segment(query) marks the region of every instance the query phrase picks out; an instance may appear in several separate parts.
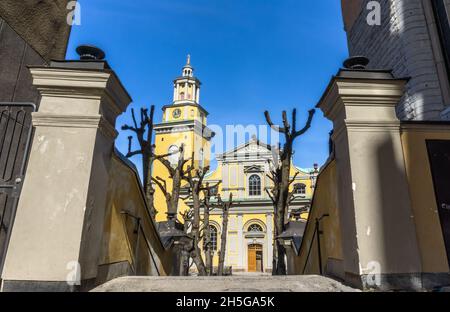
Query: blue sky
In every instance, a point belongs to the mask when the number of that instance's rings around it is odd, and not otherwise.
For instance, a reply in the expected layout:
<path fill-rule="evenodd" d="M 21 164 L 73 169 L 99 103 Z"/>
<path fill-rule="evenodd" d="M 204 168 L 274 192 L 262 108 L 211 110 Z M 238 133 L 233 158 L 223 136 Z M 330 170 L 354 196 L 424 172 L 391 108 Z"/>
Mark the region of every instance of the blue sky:
<path fill-rule="evenodd" d="M 129 121 L 129 112 L 131 107 L 156 105 L 155 122 L 161 121 L 163 105 L 171 103 L 173 94 L 172 82 L 175 77 L 179 76 L 187 54 L 191 54 L 196 76 L 203 82 L 200 103 L 210 112 L 208 123 L 223 126 L 237 124 L 265 124 L 263 112 L 268 109 L 275 121 L 280 121 L 282 110 L 298 109 L 298 124 L 303 125 L 308 110 L 316 105 L 330 79 L 348 55 L 340 8 L 340 1 L 330 0 L 313 1 L 297 0 L 92 0 L 79 0 L 81 7 L 81 25 L 73 26 L 67 54 L 68 59 L 77 59 L 75 49 L 79 44 L 86 43 L 97 45 L 107 53 L 107 60 L 133 98 L 133 102 L 126 113 L 118 118 L 117 128 Z M 294 161 L 298 167 L 311 167 L 314 162 L 322 164 L 328 156 L 328 135 L 332 124 L 324 118 L 321 111 L 317 111 L 311 130 L 296 141 Z M 120 133 L 117 142 L 118 149 L 126 154 L 128 133 Z M 136 157 L 132 160 L 138 164 L 140 159 Z"/>

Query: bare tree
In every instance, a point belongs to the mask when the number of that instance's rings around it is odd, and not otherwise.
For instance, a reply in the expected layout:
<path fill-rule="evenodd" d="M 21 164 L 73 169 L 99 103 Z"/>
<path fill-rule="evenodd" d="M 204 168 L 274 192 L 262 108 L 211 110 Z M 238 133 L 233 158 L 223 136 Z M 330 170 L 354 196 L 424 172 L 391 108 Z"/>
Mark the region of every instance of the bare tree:
<path fill-rule="evenodd" d="M 186 276 L 189 274 L 189 270 L 190 266 L 189 264 L 190 256 L 190 250 L 192 250 L 192 245 L 188 245 L 186 246 L 182 246 L 180 258 L 180 275 L 182 276 Z M 187 236 L 190 230 L 192 221 L 193 219 L 193 209 L 189 209 L 185 211 L 180 213 L 182 218 L 184 222 L 183 224 L 183 228 L 184 232 Z"/>
<path fill-rule="evenodd" d="M 218 197 L 218 205 L 222 210 L 222 224 L 221 243 L 221 247 L 219 253 L 218 275 L 221 276 L 224 274 L 224 267 L 226 250 L 227 232 L 229 213 L 229 211 L 232 205 L 233 201 L 233 195 L 230 191 L 228 202 L 223 202 L 219 194 Z"/>
<path fill-rule="evenodd" d="M 190 251 L 190 255 L 194 262 L 196 266 L 200 276 L 206 276 L 207 272 L 206 267 L 201 254 L 201 250 L 199 244 L 201 240 L 201 232 L 200 226 L 201 216 L 200 211 L 202 204 L 200 195 L 204 187 L 202 187 L 204 178 L 209 169 L 209 167 L 195 169 L 194 164 L 194 156 L 193 154 L 191 165 L 188 166 L 188 171 L 181 177 L 188 182 L 193 205 L 192 210 L 192 216 L 193 214 L 191 225 L 190 234 L 193 239 L 193 245 Z"/>
<path fill-rule="evenodd" d="M 157 184 L 160 189 L 163 193 L 166 199 L 167 209 L 167 214 L 168 220 L 173 220 L 176 218 L 178 211 L 178 206 L 180 197 L 182 178 L 193 169 L 189 166 L 185 169 L 185 164 L 191 160 L 189 159 L 184 159 L 184 145 L 182 144 L 178 149 L 176 153 L 180 154 L 176 163 L 177 164 L 172 164 L 167 158 L 175 153 L 170 153 L 165 155 L 155 156 L 155 158 L 163 164 L 166 168 L 172 181 L 172 187 L 170 191 L 165 180 L 158 176 L 151 178 L 153 182 Z"/>
<path fill-rule="evenodd" d="M 156 211 L 154 205 L 154 193 L 155 191 L 152 184 L 151 173 L 152 164 L 155 159 L 154 150 L 154 145 L 152 145 L 153 127 L 153 120 L 155 107 L 153 104 L 150 109 L 150 114 L 148 114 L 148 109 L 144 108 L 140 108 L 140 121 L 139 126 L 136 120 L 134 109 L 131 110 L 133 125 L 123 125 L 121 130 L 129 130 L 134 132 L 139 143 L 140 149 L 133 151 L 131 151 L 133 136 L 128 136 L 128 152 L 126 156 L 128 158 L 137 155 L 142 155 L 143 183 L 145 195 L 147 201 L 150 209 L 150 214 L 154 219 L 157 212 Z"/>
<path fill-rule="evenodd" d="M 203 190 L 203 200 L 204 204 L 203 215 L 203 248 L 205 255 L 205 264 L 208 275 L 213 275 L 213 248 L 211 236 L 210 217 L 210 213 L 213 209 L 217 208 L 217 205 L 212 204 L 211 201 L 212 194 L 212 190 L 218 187 L 221 182 L 219 182 L 213 186 L 209 186 L 208 182 Z"/>
<path fill-rule="evenodd" d="M 292 128 L 289 123 L 286 111 L 282 112 L 283 127 L 274 124 L 271 119 L 269 112 L 265 111 L 265 117 L 268 124 L 272 129 L 284 135 L 285 142 L 282 151 L 279 147 L 275 153 L 275 157 L 270 175 L 267 176 L 272 180 L 273 184 L 271 191 L 268 194 L 273 202 L 274 208 L 275 240 L 273 246 L 273 275 L 286 275 L 285 251 L 284 246 L 276 239 L 285 229 L 285 225 L 287 218 L 289 204 L 291 196 L 289 191 L 289 187 L 293 181 L 290 177 L 291 160 L 293 153 L 293 146 L 295 139 L 304 134 L 310 128 L 313 117 L 315 113 L 314 109 L 310 110 L 307 122 L 301 130 L 296 131 L 296 108 L 292 113 Z"/>

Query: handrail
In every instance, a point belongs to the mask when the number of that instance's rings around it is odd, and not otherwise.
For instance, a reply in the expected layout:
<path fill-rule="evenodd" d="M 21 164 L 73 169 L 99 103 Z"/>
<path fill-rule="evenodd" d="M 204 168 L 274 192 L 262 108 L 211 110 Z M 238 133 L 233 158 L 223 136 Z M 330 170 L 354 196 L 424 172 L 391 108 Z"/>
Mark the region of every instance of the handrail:
<path fill-rule="evenodd" d="M 149 250 L 150 256 L 151 258 L 156 271 L 159 276 L 161 275 L 154 257 L 151 246 L 150 245 L 147 237 L 141 225 L 141 218 L 133 215 L 130 212 L 126 211 L 121 211 L 121 213 L 131 217 L 138 221 L 138 238 L 136 244 L 136 249 L 134 259 L 135 275 L 137 272 L 137 263 L 138 259 L 137 259 L 139 244 L 139 233 L 142 232 L 143 237 L 145 241 L 148 252 Z"/>
<path fill-rule="evenodd" d="M 312 238 L 308 253 L 307 258 L 305 261 L 305 264 L 303 269 L 302 274 L 304 274 L 306 267 L 308 263 L 309 257 L 312 249 L 312 245 L 314 241 L 314 238 L 317 236 L 318 259 L 319 265 L 319 271 L 320 275 L 323 275 L 322 260 L 321 248 L 320 241 L 320 235 L 324 233 L 320 231 L 320 221 L 325 218 L 330 216 L 328 215 L 330 214 L 323 214 L 320 218 L 316 218 L 315 221 L 315 225 L 314 234 Z"/>
<path fill-rule="evenodd" d="M 305 261 L 304 267 L 302 271 L 302 275 L 304 275 L 306 268 L 306 267 L 308 264 L 309 259 L 312 249 L 312 248 L 317 231 L 316 227 L 314 230 L 314 232 L 313 237 L 312 237 L 310 245 L 308 251 L 307 257 Z"/>
<path fill-rule="evenodd" d="M 6 256 L 5 258 L 6 253 L 11 237 L 12 229 L 15 219 L 19 197 L 22 187 L 22 185 L 29 154 L 29 150 L 31 146 L 33 127 L 29 126 L 27 133 L 27 139 L 25 147 L 23 151 L 24 156 L 20 165 L 19 180 L 16 180 L 16 183 L 12 189 L 16 189 L 17 193 L 13 198 L 13 201 L 10 220 L 10 227 L 8 231 L 6 231 L 6 236 L 3 247 L 0 250 L 0 278 L 2 273 L 5 262 Z M 36 112 L 37 107 L 35 103 L 29 102 L 0 102 L 0 106 L 28 106 L 32 108 L 32 112 Z M 2 185 L 1 188 L 8 188 L 10 187 Z M 2 227 L 4 227 L 3 224 L 4 224 L 2 219 Z"/>

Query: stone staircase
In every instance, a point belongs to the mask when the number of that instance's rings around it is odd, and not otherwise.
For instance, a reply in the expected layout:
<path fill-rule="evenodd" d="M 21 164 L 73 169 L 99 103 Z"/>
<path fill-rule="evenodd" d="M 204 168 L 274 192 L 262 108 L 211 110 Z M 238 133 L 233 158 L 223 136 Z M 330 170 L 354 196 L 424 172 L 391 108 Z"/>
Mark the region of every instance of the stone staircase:
<path fill-rule="evenodd" d="M 354 292 L 359 290 L 351 288 L 331 279 L 320 276 L 260 276 L 241 276 L 211 277 L 123 277 L 112 280 L 94 289 L 93 292 L 212 292 L 313 292 Z"/>

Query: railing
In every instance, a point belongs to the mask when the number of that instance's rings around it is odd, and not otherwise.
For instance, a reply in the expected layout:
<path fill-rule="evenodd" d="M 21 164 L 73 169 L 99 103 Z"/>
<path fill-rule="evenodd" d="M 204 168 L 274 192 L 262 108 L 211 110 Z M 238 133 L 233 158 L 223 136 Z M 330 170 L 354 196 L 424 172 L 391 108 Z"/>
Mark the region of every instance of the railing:
<path fill-rule="evenodd" d="M 153 251 L 145 233 L 141 225 L 141 218 L 133 215 L 130 213 L 126 211 L 121 211 L 121 214 L 128 216 L 136 220 L 136 228 L 134 232 L 137 234 L 135 252 L 134 250 L 133 261 L 133 270 L 136 276 L 137 274 L 139 251 L 140 235 L 142 232 L 142 235 L 148 251 L 152 260 L 154 267 L 158 275 L 160 275 L 160 271 L 159 270 L 153 254 Z"/>
<path fill-rule="evenodd" d="M 31 117 L 31 112 L 37 111 L 34 103 L 0 103 L 0 277 L 3 268 L 19 198 L 24 177 L 32 132 Z"/>
<path fill-rule="evenodd" d="M 320 235 L 323 235 L 323 231 L 320 231 L 320 221 L 324 218 L 330 216 L 327 214 L 323 214 L 320 218 L 316 218 L 315 222 L 315 226 L 314 233 L 312 237 L 308 251 L 307 257 L 303 268 L 302 273 L 303 274 L 305 273 L 306 269 L 312 249 L 315 237 L 317 236 L 318 259 L 319 271 L 320 275 L 323 275 L 322 261 L 321 246 L 320 239 Z"/>

